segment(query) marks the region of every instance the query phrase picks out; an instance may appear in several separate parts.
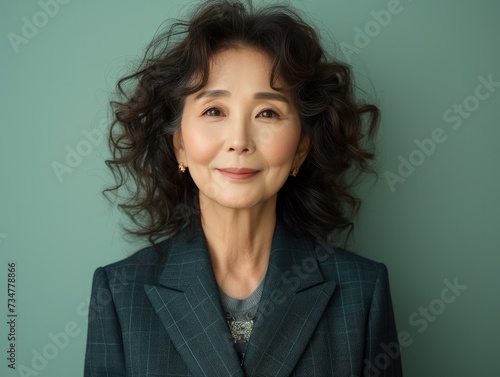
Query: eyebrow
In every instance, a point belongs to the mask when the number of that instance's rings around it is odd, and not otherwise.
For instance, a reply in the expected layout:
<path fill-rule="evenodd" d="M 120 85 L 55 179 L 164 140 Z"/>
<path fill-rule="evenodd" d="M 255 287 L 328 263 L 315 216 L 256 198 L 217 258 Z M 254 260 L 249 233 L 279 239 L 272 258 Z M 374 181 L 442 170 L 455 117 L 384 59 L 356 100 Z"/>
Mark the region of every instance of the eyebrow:
<path fill-rule="evenodd" d="M 288 99 L 284 96 L 280 94 L 276 93 L 268 92 L 257 92 L 259 93 L 255 93 L 254 98 L 258 99 L 262 99 L 275 100 L 287 103 L 289 103 Z"/>
<path fill-rule="evenodd" d="M 194 98 L 197 100 L 203 98 L 207 98 L 220 97 L 229 96 L 230 95 L 229 91 L 223 90 L 208 90 L 206 91 L 201 92 Z"/>
<path fill-rule="evenodd" d="M 254 94 L 254 99 L 263 99 L 274 100 L 289 103 L 289 101 L 286 97 L 282 95 L 277 93 L 267 92 L 258 92 Z M 203 98 L 225 97 L 230 96 L 230 92 L 226 90 L 208 90 L 199 93 L 195 98 L 197 100 Z"/>

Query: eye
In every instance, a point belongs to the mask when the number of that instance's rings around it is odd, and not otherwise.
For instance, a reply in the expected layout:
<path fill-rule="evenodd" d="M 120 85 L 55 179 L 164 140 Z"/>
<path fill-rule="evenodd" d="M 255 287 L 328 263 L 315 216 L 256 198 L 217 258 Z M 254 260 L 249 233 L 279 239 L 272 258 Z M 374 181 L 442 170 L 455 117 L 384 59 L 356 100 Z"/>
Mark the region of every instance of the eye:
<path fill-rule="evenodd" d="M 264 118 L 278 118 L 279 116 L 279 114 L 272 110 L 268 109 L 266 110 L 262 110 L 264 111 L 260 112 L 258 116 Z"/>
<path fill-rule="evenodd" d="M 219 108 L 213 107 L 212 107 L 204 111 L 203 115 L 209 116 L 212 117 L 217 117 L 222 116 L 222 112 Z"/>

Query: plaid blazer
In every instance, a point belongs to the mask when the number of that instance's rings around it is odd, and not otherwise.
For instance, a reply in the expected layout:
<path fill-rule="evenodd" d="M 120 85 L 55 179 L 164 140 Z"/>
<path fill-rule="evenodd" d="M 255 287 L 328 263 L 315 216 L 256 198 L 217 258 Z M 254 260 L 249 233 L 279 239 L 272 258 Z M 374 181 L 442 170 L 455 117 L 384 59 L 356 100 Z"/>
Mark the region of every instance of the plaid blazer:
<path fill-rule="evenodd" d="M 152 376 L 267 377 L 283 376 L 326 377 L 401 377 L 402 372 L 386 266 L 344 250 L 319 244 L 308 238 L 295 236 L 278 220 L 273 238 L 270 259 L 260 303 L 242 366 L 239 361 L 225 318 L 202 230 L 198 223 L 193 237 L 187 240 L 185 230 L 180 234 L 159 244 L 166 261 L 155 262 L 158 252 L 152 247 L 146 248 L 126 259 L 96 270 L 93 278 L 84 377 Z"/>

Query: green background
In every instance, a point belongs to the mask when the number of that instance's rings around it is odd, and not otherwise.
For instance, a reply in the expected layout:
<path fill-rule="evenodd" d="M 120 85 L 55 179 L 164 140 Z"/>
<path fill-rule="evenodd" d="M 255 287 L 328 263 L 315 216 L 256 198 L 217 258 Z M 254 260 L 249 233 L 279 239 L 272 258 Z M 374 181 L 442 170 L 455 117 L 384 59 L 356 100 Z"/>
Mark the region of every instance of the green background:
<path fill-rule="evenodd" d="M 480 100 L 474 98 L 481 77 L 500 83 L 499 2 L 453 0 L 429 1 L 341 1 L 313 0 L 292 2 L 309 13 L 332 52 L 353 65 L 359 87 L 376 98 L 384 114 L 378 138 L 379 154 L 379 180 L 369 179 L 358 189 L 365 201 L 350 248 L 359 253 L 388 265 L 398 330 L 408 338 L 402 348 L 405 377 L 464 376 L 490 376 L 498 374 L 500 300 L 499 247 L 499 125 L 500 86 L 479 89 Z M 120 214 L 108 206 L 99 193 L 110 177 L 103 161 L 108 156 L 105 142 L 96 138 L 93 146 L 84 134 L 107 120 L 109 94 L 118 78 L 126 73 L 131 61 L 138 58 L 162 21 L 183 11 L 188 1 L 123 1 L 72 0 L 44 18 L 41 5 L 35 1 L 3 1 L 0 7 L 1 61 L 0 207 L 1 349 L 0 375 L 30 375 L 8 369 L 5 356 L 7 347 L 7 261 L 17 262 L 17 363 L 32 369 L 40 376 L 77 376 L 82 374 L 86 335 L 86 311 L 92 275 L 95 268 L 125 257 L 143 245 L 125 240 L 118 227 Z M 22 34 L 23 18 L 44 24 L 15 51 L 8 33 Z M 69 149 L 79 147 L 86 155 L 58 179 L 52 163 L 64 163 Z M 385 176 L 397 173 L 402 158 L 418 164 L 391 187 Z M 419 152 L 415 139 L 422 141 L 441 131 L 443 143 L 427 144 L 427 154 Z M 447 110 L 465 102 L 465 111 L 451 122 L 443 118 Z M 44 349 L 54 357 L 35 369 L 31 359 Z M 445 304 L 441 297 L 444 288 L 455 281 L 464 287 L 454 295 L 448 292 Z M 52 337 L 65 330 L 73 334 L 56 349 Z M 393 12 L 390 20 L 373 15 L 389 7 Z M 340 48 L 349 44 L 356 53 Z"/>

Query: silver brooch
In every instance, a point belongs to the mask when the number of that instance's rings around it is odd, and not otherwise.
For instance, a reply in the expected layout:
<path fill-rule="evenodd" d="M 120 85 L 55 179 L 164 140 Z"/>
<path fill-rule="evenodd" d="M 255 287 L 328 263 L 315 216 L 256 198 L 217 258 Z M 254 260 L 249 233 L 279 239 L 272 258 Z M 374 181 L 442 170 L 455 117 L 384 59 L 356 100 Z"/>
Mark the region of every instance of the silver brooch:
<path fill-rule="evenodd" d="M 235 343 L 238 341 L 248 342 L 253 328 L 253 320 L 236 321 L 234 317 L 233 317 L 227 321 L 230 329 L 230 331 Z"/>

